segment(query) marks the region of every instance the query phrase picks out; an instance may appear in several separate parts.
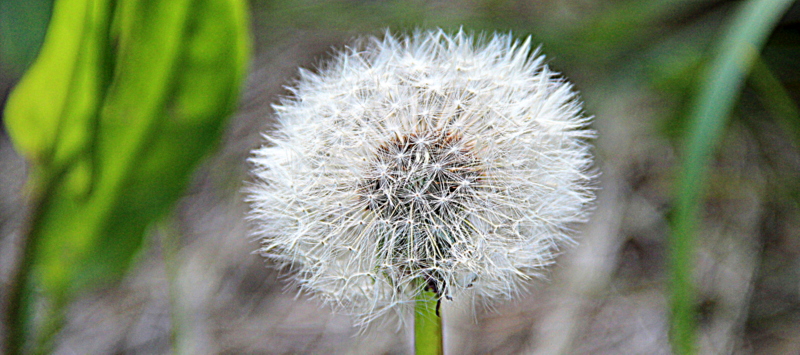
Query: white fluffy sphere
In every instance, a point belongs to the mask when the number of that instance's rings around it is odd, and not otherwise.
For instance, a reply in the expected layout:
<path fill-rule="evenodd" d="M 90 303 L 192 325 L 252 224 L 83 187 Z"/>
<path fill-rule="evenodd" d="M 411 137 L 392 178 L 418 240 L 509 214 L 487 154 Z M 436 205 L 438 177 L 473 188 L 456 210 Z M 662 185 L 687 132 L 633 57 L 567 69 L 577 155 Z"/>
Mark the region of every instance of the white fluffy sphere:
<path fill-rule="evenodd" d="M 299 81 L 290 89 L 293 95 L 274 107 L 280 128 L 266 136 L 269 143 L 255 151 L 251 160 L 257 180 L 248 192 L 257 236 L 262 240 L 261 255 L 294 269 L 299 286 L 338 308 L 353 314 L 362 326 L 388 311 L 404 309 L 425 287 L 450 300 L 473 295 L 484 301 L 509 298 L 519 293 L 521 284 L 552 261 L 554 248 L 569 238 L 569 226 L 586 218 L 588 205 L 594 196 L 589 186 L 591 157 L 586 140 L 594 136 L 569 83 L 547 68 L 543 57 L 531 52 L 530 39 L 520 43 L 504 33 L 475 41 L 461 30 L 453 36 L 438 29 L 402 37 L 369 38 L 338 54 L 317 73 L 301 70 Z"/>

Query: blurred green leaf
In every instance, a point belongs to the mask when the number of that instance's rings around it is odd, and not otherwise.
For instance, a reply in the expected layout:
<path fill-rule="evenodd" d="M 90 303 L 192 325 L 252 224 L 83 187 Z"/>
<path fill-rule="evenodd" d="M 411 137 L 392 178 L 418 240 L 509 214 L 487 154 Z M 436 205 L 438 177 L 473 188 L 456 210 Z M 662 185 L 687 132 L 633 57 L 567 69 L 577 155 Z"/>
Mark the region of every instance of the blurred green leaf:
<path fill-rule="evenodd" d="M 100 78 L 104 77 L 100 71 L 105 70 L 100 62 L 105 52 L 103 39 L 108 25 L 108 7 L 90 0 L 61 0 L 54 5 L 54 12 L 44 44 L 37 59 L 9 97 L 5 113 L 5 124 L 18 151 L 44 169 L 55 169 L 56 165 L 63 164 L 88 146 L 91 123 L 99 105 L 100 93 Z"/>
<path fill-rule="evenodd" d="M 235 108 L 249 56 L 248 22 L 245 2 L 238 0 L 120 0 L 116 1 L 58 0 L 41 54 L 10 98 L 6 112 L 6 124 L 17 149 L 34 162 L 35 173 L 31 177 L 37 200 L 28 238 L 30 254 L 22 268 L 35 267 L 39 283 L 57 306 L 76 291 L 97 281 L 117 277 L 126 269 L 141 244 L 148 226 L 166 213 L 183 192 L 197 163 L 217 145 L 226 118 Z"/>
<path fill-rule="evenodd" d="M 732 19 L 700 84 L 699 92 L 689 114 L 689 130 L 687 134 L 687 143 L 677 187 L 677 199 L 673 213 L 670 258 L 672 317 L 671 338 L 674 353 L 687 354 L 695 353 L 695 332 L 696 328 L 695 299 L 691 278 L 694 262 L 694 239 L 698 229 L 700 206 L 704 190 L 708 180 L 708 169 L 717 144 L 745 78 L 769 34 L 793 1 L 789 0 L 751 0 L 744 3 Z"/>

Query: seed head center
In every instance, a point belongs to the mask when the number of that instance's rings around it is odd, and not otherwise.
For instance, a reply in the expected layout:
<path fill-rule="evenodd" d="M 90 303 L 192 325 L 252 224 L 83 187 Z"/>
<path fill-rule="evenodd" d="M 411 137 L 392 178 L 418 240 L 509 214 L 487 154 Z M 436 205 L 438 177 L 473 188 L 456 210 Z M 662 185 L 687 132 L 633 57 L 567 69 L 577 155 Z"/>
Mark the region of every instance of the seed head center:
<path fill-rule="evenodd" d="M 417 228 L 428 229 L 440 224 L 449 225 L 463 223 L 463 213 L 476 196 L 483 173 L 478 160 L 473 153 L 474 145 L 458 133 L 435 131 L 394 136 L 379 147 L 369 167 L 369 171 L 361 184 L 358 192 L 367 209 L 374 212 L 384 219 L 396 222 L 414 220 Z"/>

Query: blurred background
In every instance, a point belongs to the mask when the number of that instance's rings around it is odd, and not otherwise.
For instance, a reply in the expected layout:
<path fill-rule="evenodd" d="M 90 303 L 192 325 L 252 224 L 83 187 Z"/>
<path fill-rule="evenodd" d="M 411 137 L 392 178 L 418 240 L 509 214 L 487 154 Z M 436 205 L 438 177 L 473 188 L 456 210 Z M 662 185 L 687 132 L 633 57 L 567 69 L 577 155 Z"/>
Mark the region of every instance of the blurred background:
<path fill-rule="evenodd" d="M 82 295 L 70 307 L 67 324 L 57 339 L 57 354 L 149 354 L 174 352 L 199 354 L 410 354 L 410 333 L 378 324 L 359 337 L 348 320 L 289 287 L 285 277 L 252 252 L 259 245 L 249 237 L 242 190 L 249 177 L 248 152 L 262 144 L 261 133 L 273 128 L 270 104 L 277 101 L 302 67 L 313 68 L 356 37 L 437 27 L 452 31 L 461 27 L 473 33 L 510 32 L 519 37 L 532 36 L 547 56 L 550 67 L 572 80 L 585 102 L 586 114 L 595 116 L 597 169 L 601 172 L 596 209 L 590 223 L 579 227 L 578 245 L 566 247 L 545 280 L 531 282 L 528 295 L 476 315 L 451 302 L 442 303 L 448 354 L 669 354 L 667 240 L 676 169 L 683 147 L 684 117 L 702 68 L 740 2 L 715 0 L 540 0 L 457 0 L 441 1 L 341 0 L 251 0 L 250 5 L 255 54 L 241 108 L 230 123 L 221 148 L 197 171 L 192 185 L 175 209 L 175 230 L 153 232 L 132 270 L 123 280 Z M 695 274 L 699 293 L 700 349 L 702 354 L 800 354 L 800 118 L 796 110 L 800 97 L 800 5 L 795 4 L 773 33 L 739 99 L 715 159 L 703 213 Z M 44 35 L 52 0 L 1 0 L 0 5 L 0 106 L 35 56 Z M 24 220 L 26 164 L 12 147 L 4 129 L 0 127 L 0 283 L 7 284 Z M 179 235 L 175 265 L 165 266 L 161 240 L 165 232 Z M 3 287 L 0 298 L 9 297 Z"/>

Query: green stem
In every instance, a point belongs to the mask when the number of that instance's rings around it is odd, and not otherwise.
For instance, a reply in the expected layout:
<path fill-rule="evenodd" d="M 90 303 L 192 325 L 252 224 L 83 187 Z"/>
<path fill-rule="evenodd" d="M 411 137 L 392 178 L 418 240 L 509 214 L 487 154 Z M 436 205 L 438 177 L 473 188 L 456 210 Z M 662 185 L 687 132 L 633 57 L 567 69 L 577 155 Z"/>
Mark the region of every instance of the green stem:
<path fill-rule="evenodd" d="M 30 239 L 27 234 L 22 236 L 20 257 L 20 261 L 9 285 L 9 299 L 6 324 L 7 328 L 7 335 L 5 341 L 5 349 L 4 353 L 11 355 L 22 354 L 25 347 L 28 334 L 29 325 L 27 314 L 30 313 L 32 301 L 31 299 L 33 294 L 30 290 L 30 281 L 31 273 L 35 251 L 35 241 Z"/>
<path fill-rule="evenodd" d="M 34 327 L 32 323 L 33 306 L 35 294 L 31 278 L 37 251 L 41 223 L 43 213 L 50 201 L 50 197 L 55 189 L 54 180 L 62 176 L 58 173 L 56 178 L 46 176 L 40 178 L 42 189 L 34 191 L 31 207 L 28 212 L 28 219 L 21 242 L 19 260 L 16 270 L 12 272 L 12 279 L 9 285 L 9 297 L 6 322 L 7 330 L 7 335 L 5 343 L 5 353 L 11 355 L 21 354 L 25 352 L 26 346 Z"/>
<path fill-rule="evenodd" d="M 417 296 L 415 307 L 415 355 L 439 355 L 443 354 L 443 349 L 441 319 L 437 312 L 438 297 L 434 292 L 424 291 Z"/>

